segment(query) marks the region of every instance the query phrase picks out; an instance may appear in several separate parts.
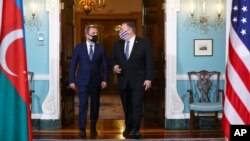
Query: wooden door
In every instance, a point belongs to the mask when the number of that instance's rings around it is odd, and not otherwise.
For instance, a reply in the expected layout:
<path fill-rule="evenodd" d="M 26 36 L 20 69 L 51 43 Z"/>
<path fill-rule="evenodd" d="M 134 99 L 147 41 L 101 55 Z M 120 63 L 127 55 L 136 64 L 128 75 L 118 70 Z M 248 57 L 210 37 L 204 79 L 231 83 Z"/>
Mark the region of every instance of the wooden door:
<path fill-rule="evenodd" d="M 143 5 L 144 10 L 143 17 L 144 21 L 143 22 L 143 31 L 142 33 L 144 37 L 149 38 L 152 44 L 152 47 L 154 59 L 154 79 L 152 83 L 152 87 L 145 96 L 144 113 L 144 119 L 146 123 L 152 121 L 153 121 L 164 128 L 164 116 L 165 98 L 164 100 L 165 94 L 165 73 L 164 69 L 165 65 L 164 44 L 164 11 L 162 7 L 164 0 L 143 0 Z"/>
<path fill-rule="evenodd" d="M 114 43 L 119 39 L 119 27 L 122 22 L 127 21 L 134 21 L 138 29 L 137 34 L 141 36 L 142 31 L 141 28 L 142 22 L 141 17 L 142 17 L 141 13 L 121 14 L 100 15 L 96 15 L 86 16 L 85 14 L 77 13 L 75 17 L 76 17 L 76 44 L 85 41 L 84 29 L 86 25 L 92 24 L 98 26 L 99 36 L 99 38 L 98 43 L 104 46 L 106 53 L 106 54 L 109 59 L 113 48 Z M 109 72 L 108 77 L 108 85 L 107 89 L 103 90 L 102 91 L 102 96 L 109 96 L 113 94 L 118 96 L 118 85 L 117 76 L 115 75 L 114 74 L 112 70 L 110 68 Z M 109 115 L 109 119 L 114 119 L 117 117 L 110 117 Z M 103 117 L 100 116 L 99 118 L 104 119 L 106 119 Z M 76 111 L 79 107 L 75 107 Z M 118 117 L 122 117 L 123 114 L 122 114 Z M 75 112 L 75 117 L 77 114 L 77 112 Z M 111 104 L 110 106 L 115 106 Z M 78 101 L 75 102 L 78 103 Z M 102 100 L 101 103 L 102 105 Z"/>
<path fill-rule="evenodd" d="M 73 123 L 74 119 L 74 91 L 68 88 L 68 78 L 70 61 L 74 44 L 74 36 L 73 15 L 73 10 L 74 0 L 61 0 L 63 7 L 62 5 L 61 16 L 61 49 L 60 54 L 61 54 L 60 58 L 61 63 L 60 67 L 61 73 L 60 79 L 61 99 L 61 110 L 62 122 L 62 126 L 65 126 L 70 124 Z"/>
<path fill-rule="evenodd" d="M 91 24 L 96 25 L 98 26 L 99 36 L 98 43 L 104 46 L 105 48 L 106 54 L 108 58 L 110 58 L 111 52 L 115 43 L 119 38 L 119 26 L 122 22 L 127 21 L 134 21 L 138 29 L 137 32 L 138 35 L 141 35 L 141 13 L 131 13 L 133 14 L 128 14 L 114 15 L 116 14 L 110 15 L 96 15 L 88 16 L 81 14 L 76 15 L 76 23 L 77 41 L 78 43 L 84 41 L 85 41 L 84 31 L 84 27 Z M 110 68 L 108 76 L 108 85 L 107 89 L 103 90 L 102 92 L 106 94 L 113 93 L 118 93 L 118 84 L 116 75 L 114 75 L 112 70 Z"/>

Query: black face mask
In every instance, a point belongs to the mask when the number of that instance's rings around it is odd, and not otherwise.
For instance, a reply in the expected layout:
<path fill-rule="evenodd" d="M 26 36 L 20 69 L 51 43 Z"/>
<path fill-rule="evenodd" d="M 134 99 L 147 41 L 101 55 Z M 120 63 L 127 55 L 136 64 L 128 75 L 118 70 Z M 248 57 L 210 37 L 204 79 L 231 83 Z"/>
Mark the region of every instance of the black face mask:
<path fill-rule="evenodd" d="M 95 43 L 98 41 L 98 35 L 89 35 L 92 36 L 92 39 L 88 39 L 91 41 Z"/>

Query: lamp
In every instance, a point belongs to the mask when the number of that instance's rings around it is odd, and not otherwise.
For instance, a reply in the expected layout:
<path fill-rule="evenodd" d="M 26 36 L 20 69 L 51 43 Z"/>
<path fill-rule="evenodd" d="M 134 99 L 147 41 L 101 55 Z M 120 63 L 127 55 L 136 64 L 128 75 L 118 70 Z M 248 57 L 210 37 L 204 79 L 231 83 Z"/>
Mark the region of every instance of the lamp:
<path fill-rule="evenodd" d="M 35 14 L 36 4 L 35 0 L 33 0 L 31 5 L 32 11 L 32 18 L 34 19 L 35 18 Z"/>
<path fill-rule="evenodd" d="M 106 0 L 75 0 L 76 10 L 77 11 L 83 12 L 87 14 L 88 15 L 91 11 L 93 9 L 98 11 L 103 10 L 106 6 Z"/>
<path fill-rule="evenodd" d="M 41 21 L 40 21 L 36 12 L 37 8 L 37 5 L 36 0 L 32 0 L 31 7 L 31 16 L 29 17 L 25 16 L 24 19 L 24 24 L 28 26 L 26 27 L 31 30 L 34 30 L 36 28 L 38 31 L 41 25 Z"/>
<path fill-rule="evenodd" d="M 221 15 L 222 9 L 222 7 L 221 0 L 217 0 L 216 6 L 212 5 L 211 7 L 211 4 L 209 9 L 208 13 L 206 9 L 207 5 L 207 1 L 205 0 L 191 0 L 190 5 L 189 7 L 190 11 L 189 15 L 187 19 L 187 27 L 191 27 L 197 29 L 197 28 L 200 29 L 200 32 L 206 34 L 204 33 L 208 33 L 208 31 L 212 29 L 216 30 L 222 28 L 224 25 L 224 21 Z M 213 16 L 211 15 L 214 15 L 210 13 L 217 13 Z M 215 9 L 212 8 L 215 7 Z M 211 3 L 211 1 L 209 2 Z M 216 11 L 213 11 L 214 10 Z M 213 17 L 210 17 L 211 16 Z"/>

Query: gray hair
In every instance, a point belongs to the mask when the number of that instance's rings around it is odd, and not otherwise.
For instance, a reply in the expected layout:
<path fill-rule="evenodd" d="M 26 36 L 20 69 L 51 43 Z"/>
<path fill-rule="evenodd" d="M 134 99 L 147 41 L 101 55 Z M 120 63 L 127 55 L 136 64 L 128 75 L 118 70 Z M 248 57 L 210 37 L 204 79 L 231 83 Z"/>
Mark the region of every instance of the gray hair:
<path fill-rule="evenodd" d="M 122 23 L 123 24 L 125 24 L 132 29 L 133 32 L 136 33 L 136 26 L 134 22 L 130 21 L 127 21 Z"/>

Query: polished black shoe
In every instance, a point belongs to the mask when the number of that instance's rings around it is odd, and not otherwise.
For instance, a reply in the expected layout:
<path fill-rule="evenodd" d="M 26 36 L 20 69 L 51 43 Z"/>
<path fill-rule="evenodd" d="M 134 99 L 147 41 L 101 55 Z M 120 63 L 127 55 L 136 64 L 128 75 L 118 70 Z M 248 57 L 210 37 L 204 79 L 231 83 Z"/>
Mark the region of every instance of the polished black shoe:
<path fill-rule="evenodd" d="M 90 132 L 91 136 L 97 136 L 98 134 L 97 130 L 91 130 Z"/>
<path fill-rule="evenodd" d="M 126 129 L 123 131 L 123 135 L 124 137 L 130 135 L 131 134 L 131 130 Z"/>
<path fill-rule="evenodd" d="M 132 137 L 135 139 L 140 139 L 141 137 L 141 133 L 138 131 L 134 132 L 132 132 Z"/>
<path fill-rule="evenodd" d="M 86 136 L 86 131 L 80 131 L 79 134 L 80 137 L 85 138 Z"/>
<path fill-rule="evenodd" d="M 96 126 L 97 120 L 91 120 L 91 124 L 90 133 L 92 137 L 95 136 L 99 135 L 98 134 L 97 129 L 96 131 Z"/>

